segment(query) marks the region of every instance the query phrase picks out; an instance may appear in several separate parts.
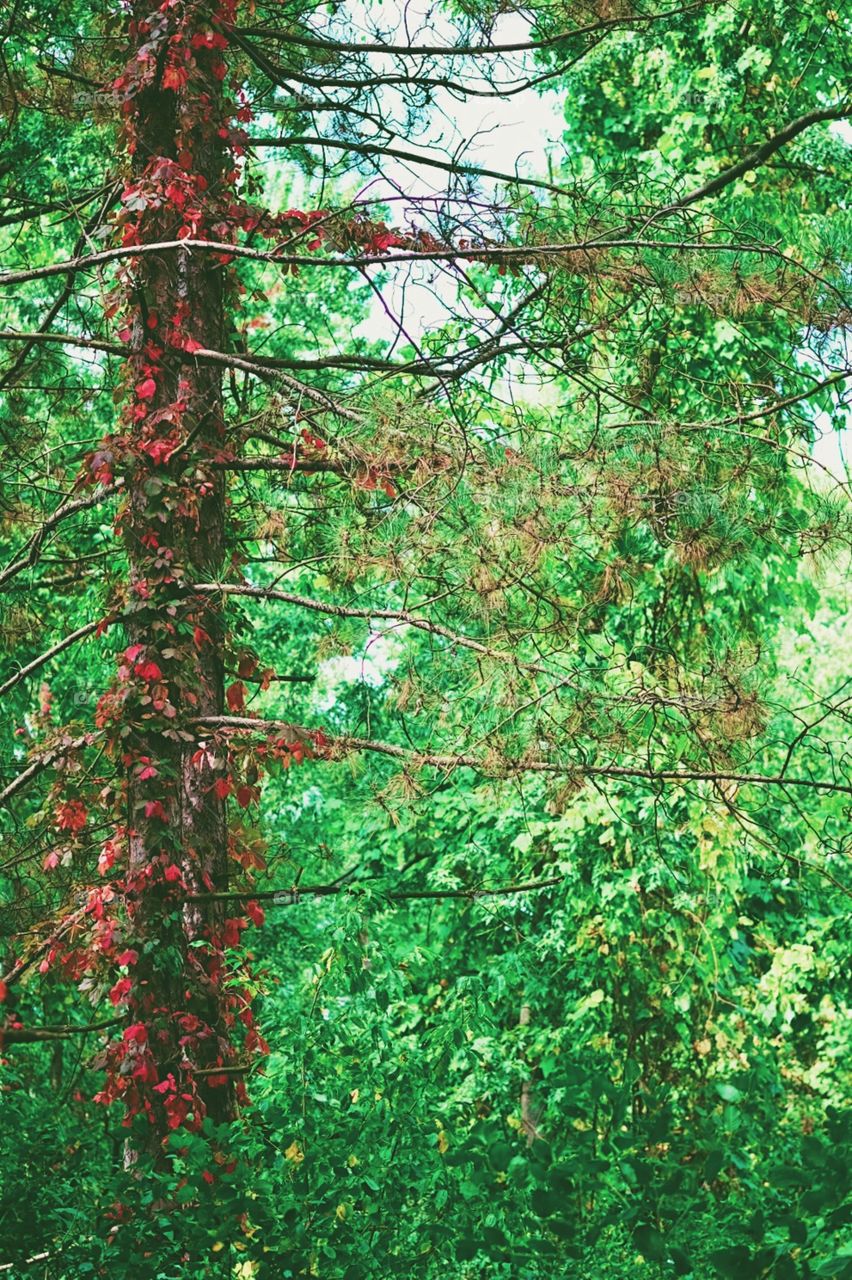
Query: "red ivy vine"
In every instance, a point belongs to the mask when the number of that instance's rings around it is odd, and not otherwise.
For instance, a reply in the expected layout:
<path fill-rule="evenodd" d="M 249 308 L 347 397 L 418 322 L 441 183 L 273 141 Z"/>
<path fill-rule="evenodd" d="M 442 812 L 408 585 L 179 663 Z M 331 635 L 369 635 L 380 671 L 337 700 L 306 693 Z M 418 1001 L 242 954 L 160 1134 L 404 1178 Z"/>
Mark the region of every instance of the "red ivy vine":
<path fill-rule="evenodd" d="M 204 535 L 203 513 L 222 476 L 215 466 L 231 456 L 223 439 L 196 438 L 199 414 L 191 374 L 207 347 L 203 316 L 194 313 L 192 295 L 172 289 L 167 306 L 147 286 L 141 258 L 128 257 L 104 309 L 127 349 L 119 425 L 85 458 L 79 485 L 114 485 L 122 496 L 114 528 L 132 554 L 133 573 L 97 633 L 121 620 L 133 637 L 118 655 L 115 679 L 98 699 L 94 724 L 119 777 L 82 780 L 69 752 L 46 801 L 55 840 L 43 863 L 50 873 L 84 858 L 94 843 L 100 879 L 55 928 L 44 947 L 38 969 L 76 983 L 95 1003 L 105 999 L 127 1023 L 98 1056 L 105 1078 L 96 1101 L 123 1103 L 126 1126 L 143 1116 L 162 1136 L 178 1128 L 199 1129 L 217 1088 L 247 1098 L 234 1059 L 267 1051 L 253 1018 L 241 938 L 247 927 L 263 925 L 263 910 L 251 901 L 240 914 L 207 915 L 188 948 L 185 929 L 198 901 L 216 888 L 197 850 L 182 844 L 178 822 L 183 769 L 188 766 L 210 798 L 246 809 L 258 802 L 264 771 L 301 763 L 325 745 L 321 733 L 265 740 L 199 738 L 189 727 L 198 702 L 193 673 L 200 658 L 225 639 L 211 636 L 210 603 L 194 597 L 185 580 L 185 547 Z M 122 192 L 116 227 L 122 246 L 130 249 L 165 239 L 235 244 L 240 234 L 288 245 L 383 254 L 396 247 L 426 251 L 439 247 L 427 232 L 398 232 L 362 214 L 290 209 L 276 215 L 251 203 L 243 194 L 251 105 L 240 83 L 229 84 L 228 56 L 237 0 L 165 0 L 145 18 L 127 22 L 131 56 L 110 87 L 120 103 L 123 139 L 134 169 Z M 228 711 L 237 716 L 245 709 L 248 681 L 269 682 L 253 656 L 242 654 L 225 696 Z M 228 838 L 229 856 L 247 878 L 263 868 L 263 853 L 235 822 Z M 140 147 L 140 121 L 151 116 L 153 101 L 169 127 L 162 152 Z M 388 473 L 370 465 L 354 482 L 396 495 Z M 322 457 L 329 445 L 312 430 L 301 429 L 293 441 L 293 464 L 298 446 Z M 227 271 L 231 254 L 209 254 L 209 270 Z M 41 719 L 49 722 L 52 702 L 46 685 L 41 696 Z M 236 297 L 239 283 L 229 276 L 226 288 Z M 0 982 L 0 1003 L 8 997 L 6 982 Z M 144 828 L 144 859 L 137 855 Z"/>

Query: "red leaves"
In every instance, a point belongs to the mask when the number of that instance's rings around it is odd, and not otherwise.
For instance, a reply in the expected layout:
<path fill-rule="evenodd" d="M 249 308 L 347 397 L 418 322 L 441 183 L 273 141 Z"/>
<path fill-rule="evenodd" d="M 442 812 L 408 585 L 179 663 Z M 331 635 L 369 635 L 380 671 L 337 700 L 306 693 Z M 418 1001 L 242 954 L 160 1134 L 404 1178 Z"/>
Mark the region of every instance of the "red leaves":
<path fill-rule="evenodd" d="M 314 222 L 327 216 L 328 210 L 318 210 L 307 212 L 297 209 L 289 209 L 280 216 L 282 220 L 288 220 L 297 222 L 300 226 L 305 227 L 311 226 Z"/>
<path fill-rule="evenodd" d="M 165 68 L 161 83 L 163 89 L 170 89 L 177 92 L 187 84 L 189 79 L 189 70 L 185 67 L 172 64 Z"/>
<path fill-rule="evenodd" d="M 6 1001 L 8 994 L 8 987 L 6 982 L 0 979 L 0 1003 L 4 1003 Z"/>
<path fill-rule="evenodd" d="M 245 785 L 240 785 L 236 791 L 236 799 L 241 808 L 247 808 L 252 801 L 258 798 L 258 788 Z"/>
<path fill-rule="evenodd" d="M 321 450 L 327 448 L 327 442 L 323 439 L 313 434 L 306 429 L 303 429 L 300 434 L 305 443 L 314 448 Z"/>
<path fill-rule="evenodd" d="M 117 859 L 121 850 L 120 843 L 120 836 L 114 838 L 110 838 L 104 841 L 99 858 L 98 865 L 98 870 L 102 875 L 106 874 L 111 870 Z"/>
<path fill-rule="evenodd" d="M 193 1101 L 193 1095 L 188 1092 L 178 1094 L 176 1080 L 170 1072 L 164 1080 L 153 1086 L 153 1091 L 163 1097 L 163 1106 L 166 1113 L 168 1129 L 175 1130 L 184 1123 L 192 1107 Z"/>
<path fill-rule="evenodd" d="M 257 666 L 257 660 L 255 656 L 249 653 L 245 653 L 240 656 L 237 667 L 238 675 L 243 679 L 249 679 L 253 676 Z"/>
<path fill-rule="evenodd" d="M 406 245 L 406 239 L 391 231 L 381 222 L 377 229 L 364 246 L 365 253 L 369 255 L 375 255 L 384 253 L 392 247 L 402 247 Z"/>
<path fill-rule="evenodd" d="M 397 490 L 387 474 L 383 474 L 377 468 L 369 467 L 366 471 L 361 473 L 357 479 L 358 486 L 369 491 L 375 491 L 380 486 L 390 499 L 397 497 Z"/>
<path fill-rule="evenodd" d="M 94 888 L 90 890 L 86 907 L 86 912 L 92 915 L 96 921 L 100 921 L 104 919 L 106 915 L 106 904 L 113 900 L 114 895 L 108 885 L 102 888 Z"/>
<path fill-rule="evenodd" d="M 312 754 L 311 744 L 299 739 L 289 741 L 284 737 L 270 740 L 268 749 L 271 758 L 279 763 L 284 768 L 289 768 L 291 763 L 302 764 L 305 758 L 310 758 Z M 311 735 L 312 739 L 316 740 L 316 735 Z"/>
<path fill-rule="evenodd" d="M 193 49 L 204 48 L 225 50 L 228 46 L 228 40 L 223 34 L 211 31 L 195 33 L 191 38 L 190 44 Z"/>
<path fill-rule="evenodd" d="M 172 438 L 160 438 L 146 442 L 140 448 L 157 466 L 168 462 L 178 446 L 177 441 Z"/>
<path fill-rule="evenodd" d="M 155 380 L 152 377 L 148 376 L 136 385 L 136 393 L 140 400 L 150 401 L 156 393 L 157 387 Z"/>
<path fill-rule="evenodd" d="M 174 181 L 166 185 L 164 193 L 169 202 L 177 209 L 181 211 L 185 208 L 188 197 L 188 193 L 185 188 L 185 184 Z"/>
<path fill-rule="evenodd" d="M 261 1054 L 269 1054 L 270 1048 L 267 1042 L 252 1025 L 247 1032 L 245 1040 L 245 1050 L 253 1052 L 257 1052 Z"/>
<path fill-rule="evenodd" d="M 257 787 L 244 784 L 234 788 L 232 778 L 218 778 L 214 785 L 214 790 L 217 796 L 224 800 L 234 793 L 240 807 L 245 808 L 259 797 L 259 791 Z"/>
<path fill-rule="evenodd" d="M 236 681 L 227 688 L 226 695 L 226 699 L 227 705 L 230 711 L 235 714 L 243 711 L 245 706 L 245 699 L 246 689 L 242 681 Z"/>
<path fill-rule="evenodd" d="M 158 681 L 162 679 L 162 672 L 157 663 L 152 660 L 148 660 L 144 662 L 136 664 L 133 672 L 147 683 Z"/>
<path fill-rule="evenodd" d="M 109 954 L 112 950 L 114 945 L 117 926 L 115 919 L 105 918 L 99 922 L 94 931 L 97 946 L 100 951 L 105 954 Z"/>
<path fill-rule="evenodd" d="M 225 919 L 223 926 L 222 937 L 222 945 L 225 947 L 237 947 L 239 944 L 241 931 L 247 927 L 247 922 L 244 918 L 238 917 Z"/>
<path fill-rule="evenodd" d="M 109 999 L 113 1006 L 117 1006 L 125 1001 L 132 987 L 132 980 L 128 977 L 121 977 L 110 990 L 109 995 Z"/>
<path fill-rule="evenodd" d="M 167 1116 L 167 1125 L 170 1130 L 176 1129 L 184 1124 L 191 1110 L 192 1102 L 192 1094 L 184 1093 L 178 1096 L 170 1095 L 166 1097 L 164 1104 Z"/>
<path fill-rule="evenodd" d="M 64 802 L 58 809 L 56 825 L 59 830 L 78 832 L 82 831 L 86 824 L 87 818 L 87 809 L 82 801 L 75 799 Z"/>
<path fill-rule="evenodd" d="M 43 866 L 44 870 L 51 870 L 60 864 L 60 855 L 58 851 L 54 850 L 47 854 L 43 861 Z"/>
<path fill-rule="evenodd" d="M 265 921 L 265 914 L 263 909 L 256 901 L 252 900 L 246 904 L 246 912 L 256 927 L 261 927 Z"/>
<path fill-rule="evenodd" d="M 207 768 L 214 770 L 217 766 L 217 764 L 215 752 L 205 745 L 194 751 L 191 757 L 191 762 L 193 767 L 200 770 Z"/>
<path fill-rule="evenodd" d="M 254 836 L 249 843 L 243 837 L 243 833 L 238 837 L 237 833 L 232 833 L 229 842 L 229 854 L 246 872 L 266 869 L 266 862 L 263 856 L 265 845 L 261 838 Z"/>
<path fill-rule="evenodd" d="M 85 469 L 81 476 L 81 480 L 88 483 L 98 483 L 106 485 L 111 484 L 114 479 L 114 469 L 115 455 L 111 449 L 105 447 L 94 451 L 86 456 L 84 464 Z M 109 443 L 109 436 L 103 443 Z"/>
<path fill-rule="evenodd" d="M 108 998 L 131 1022 L 104 1051 L 107 1080 L 100 1100 L 123 1100 L 129 1117 L 146 1117 L 158 1130 L 200 1126 L 205 1111 L 193 1079 L 195 1050 L 216 1043 L 216 1032 L 196 1016 L 210 997 L 209 983 L 221 991 L 222 1011 L 234 1024 L 249 993 L 234 994 L 224 948 L 238 946 L 245 927 L 263 923 L 263 909 L 253 901 L 239 917 L 213 924 L 181 972 L 179 994 L 160 985 L 146 958 L 157 931 L 146 911 L 174 912 L 174 929 L 180 931 L 179 905 L 190 886 L 214 889 L 201 852 L 182 844 L 177 826 L 183 778 L 169 767 L 170 747 L 159 748 L 160 739 L 182 741 L 203 695 L 199 670 L 221 636 L 189 594 L 172 606 L 183 570 L 184 529 L 203 536 L 204 497 L 217 483 L 207 456 L 184 470 L 174 458 L 202 412 L 194 356 L 217 341 L 179 288 L 158 289 L 142 258 L 125 269 L 108 300 L 130 371 L 121 430 L 103 443 L 87 474 L 135 488 L 141 499 L 123 505 L 119 521 L 136 561 L 121 603 L 139 618 L 137 636 L 154 615 L 159 620 L 145 631 L 148 644 L 129 644 L 119 660 L 117 678 L 97 714 L 111 725 L 111 747 L 122 761 L 106 807 L 130 803 L 132 828 L 118 829 L 100 847 L 101 888 L 89 902 L 83 970 L 98 985 L 109 965 Z M 161 90 L 181 95 L 169 143 L 144 153 L 139 143 L 136 170 L 124 193 L 116 230 L 129 247 L 172 236 L 222 242 L 211 263 L 226 262 L 246 220 L 254 216 L 257 233 L 271 238 L 307 229 L 319 245 L 322 210 L 283 221 L 247 204 L 238 190 L 246 141 L 243 127 L 253 116 L 240 90 L 234 106 L 211 89 L 212 80 L 229 78 L 223 55 L 229 43 L 222 16 L 233 12 L 232 0 L 219 0 L 202 16 L 198 6 L 156 0 L 150 19 L 131 28 L 132 61 L 117 82 L 131 153 L 139 141 L 138 127 L 149 97 Z M 231 795 L 243 809 L 257 799 L 259 768 L 237 766 L 214 734 L 193 757 L 193 783 L 208 806 Z M 261 676 L 257 659 L 243 657 L 226 694 L 227 712 L 240 715 Z M 205 1087 L 233 1082 L 224 1064 L 232 1059 L 223 1042 L 213 1061 L 224 1074 L 205 1078 Z M 63 828 L 73 832 L 87 825 L 84 804 L 68 810 Z M 59 861 L 70 857 L 74 842 L 54 836 Z M 307 433 L 303 438 L 306 450 L 323 450 L 326 442 Z M 264 865 L 253 846 L 245 853 L 246 868 Z M 127 866 L 129 845 L 145 853 Z M 219 158 L 213 169 L 204 166 L 214 153 Z M 172 389 L 182 367 L 183 384 Z M 181 725 L 168 724 L 179 711 Z"/>
<path fill-rule="evenodd" d="M 50 719 L 52 712 L 52 701 L 53 695 L 47 683 L 43 682 L 40 687 L 39 694 L 40 703 L 39 704 L 40 713 L 46 720 Z"/>

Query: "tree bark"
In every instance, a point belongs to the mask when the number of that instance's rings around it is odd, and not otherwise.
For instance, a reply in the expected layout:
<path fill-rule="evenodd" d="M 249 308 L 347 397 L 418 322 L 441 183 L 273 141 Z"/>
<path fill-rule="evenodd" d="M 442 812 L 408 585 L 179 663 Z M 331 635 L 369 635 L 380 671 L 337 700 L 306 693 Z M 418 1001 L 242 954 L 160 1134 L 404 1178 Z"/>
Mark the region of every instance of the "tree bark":
<path fill-rule="evenodd" d="M 171 1112 L 158 1108 L 153 1078 L 149 1083 L 152 1147 L 156 1149 L 189 1096 L 196 1121 L 204 1113 L 221 1122 L 234 1115 L 233 1076 L 209 1070 L 231 1062 L 227 1009 L 222 993 L 221 937 L 224 908 L 221 902 L 184 902 L 187 895 L 228 888 L 228 850 L 225 803 L 214 786 L 225 765 L 191 729 L 193 717 L 223 713 L 223 629 L 217 607 L 189 593 L 184 585 L 221 571 L 224 554 L 225 510 L 224 476 L 209 465 L 224 441 L 221 369 L 186 358 L 187 336 L 220 350 L 225 346 L 224 297 L 226 268 L 211 255 L 186 249 L 136 258 L 127 283 L 132 346 L 130 427 L 126 442 L 128 505 L 123 524 L 129 567 L 127 666 L 133 694 L 125 703 L 128 777 L 128 910 L 139 959 L 134 969 L 130 1011 L 145 1025 L 158 1083 L 174 1082 L 158 1096 L 171 1104 Z M 126 209 L 137 214 L 138 243 L 175 239 L 195 201 L 204 222 L 222 201 L 228 157 L 219 134 L 223 115 L 221 51 L 191 44 L 194 33 L 210 31 L 198 6 L 193 14 L 153 13 L 145 3 L 135 5 L 129 66 L 145 65 L 156 20 L 155 67 L 148 83 L 130 98 L 128 141 L 134 155 Z M 192 68 L 186 84 L 181 69 L 170 75 L 175 48 Z"/>

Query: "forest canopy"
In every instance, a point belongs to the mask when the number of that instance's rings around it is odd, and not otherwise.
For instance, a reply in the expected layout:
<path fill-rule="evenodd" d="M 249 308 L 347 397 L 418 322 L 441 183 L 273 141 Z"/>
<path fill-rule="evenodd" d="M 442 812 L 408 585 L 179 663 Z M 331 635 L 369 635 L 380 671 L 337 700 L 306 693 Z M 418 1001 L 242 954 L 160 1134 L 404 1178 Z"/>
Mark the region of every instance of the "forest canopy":
<path fill-rule="evenodd" d="M 633 1280 L 634 1275 L 762 1280 L 852 1279 L 849 1077 L 850 482 L 844 446 L 850 388 L 850 12 L 779 0 L 548 4 L 298 5 L 282 0 L 11 0 L 0 17 L 0 867 L 0 1276 L 370 1280 Z"/>

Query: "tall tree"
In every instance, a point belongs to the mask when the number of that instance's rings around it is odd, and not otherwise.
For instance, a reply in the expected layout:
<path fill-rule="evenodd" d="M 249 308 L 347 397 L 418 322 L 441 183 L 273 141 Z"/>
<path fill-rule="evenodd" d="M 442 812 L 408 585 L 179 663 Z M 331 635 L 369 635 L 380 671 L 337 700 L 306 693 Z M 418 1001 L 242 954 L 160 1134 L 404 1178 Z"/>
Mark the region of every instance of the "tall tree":
<path fill-rule="evenodd" d="M 5 1047 L 103 1032 L 101 1102 L 122 1102 L 130 1134 L 123 1159 L 162 1162 L 199 1130 L 222 1161 L 261 1037 L 253 1024 L 251 972 L 240 937 L 272 905 L 380 888 L 395 903 L 546 894 L 565 878 L 546 866 L 460 859 L 439 883 L 409 876 L 428 852 L 400 844 L 400 876 L 387 884 L 387 862 L 276 857 L 284 784 L 267 776 L 300 767 L 371 823 L 370 799 L 402 826 L 453 786 L 532 789 L 542 810 L 565 811 L 585 785 L 603 790 L 637 821 L 676 822 L 683 797 L 734 822 L 751 854 L 764 844 L 801 863 L 804 825 L 818 830 L 817 876 L 845 846 L 841 814 L 852 787 L 837 745 L 844 689 L 772 701 L 772 634 L 804 553 L 849 539 L 843 483 L 815 484 L 807 463 L 814 408 L 833 414 L 849 372 L 830 337 L 848 314 L 839 215 L 843 138 L 831 128 L 851 113 L 839 41 L 783 95 L 765 85 L 793 74 L 812 36 L 797 19 L 773 72 L 771 43 L 785 8 L 755 4 L 743 20 L 701 4 L 620 17 L 542 11 L 524 39 L 502 41 L 494 11 L 443 15 L 445 37 L 359 30 L 360 14 L 168 0 L 162 5 L 12 9 L 4 58 L 5 154 L 28 159 L 24 177 L 7 165 L 4 211 L 6 544 L 10 718 L 3 795 L 8 811 L 11 940 L 2 975 Z M 508 97 L 544 82 L 567 87 L 565 165 L 547 178 L 487 168 L 430 142 L 452 98 Z M 34 971 L 70 979 L 94 1008 L 54 1024 L 41 1015 Z M 540 1141 L 534 1063 L 525 1063 L 518 1091 L 524 1140 Z M 704 82 L 704 49 L 725 119 L 681 94 Z M 511 993 L 522 1038 L 538 1016 L 525 988 Z M 407 304 L 406 288 L 441 317 L 428 333 Z M 636 1244 L 654 1260 L 658 1226 L 641 1219 Z M 654 1037 L 626 1034 L 650 1076 Z M 365 759 L 366 783 L 346 783 L 343 763 Z M 453 802 L 435 842 L 455 840 Z M 627 1024 L 639 997 L 628 991 L 617 1014 Z M 740 62 L 747 91 L 722 80 Z"/>

